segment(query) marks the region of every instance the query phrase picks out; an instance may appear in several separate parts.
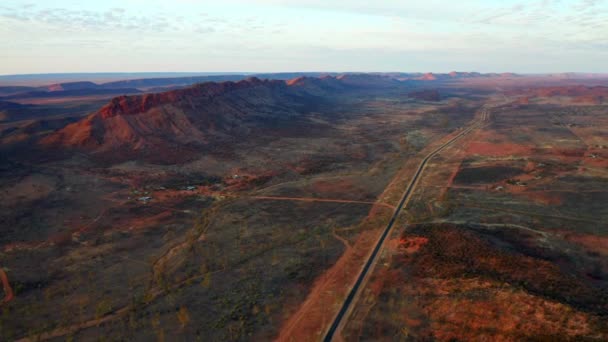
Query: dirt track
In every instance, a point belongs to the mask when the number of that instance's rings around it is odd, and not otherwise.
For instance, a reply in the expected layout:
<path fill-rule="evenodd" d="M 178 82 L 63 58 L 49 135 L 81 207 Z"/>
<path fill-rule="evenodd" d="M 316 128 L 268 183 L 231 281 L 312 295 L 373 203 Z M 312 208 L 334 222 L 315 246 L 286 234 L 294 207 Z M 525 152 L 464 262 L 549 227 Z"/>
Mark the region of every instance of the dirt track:
<path fill-rule="evenodd" d="M 359 201 L 351 200 L 333 199 L 311 198 L 287 197 L 263 196 L 254 196 L 250 198 L 264 200 L 280 200 L 293 201 L 316 202 L 343 203 L 358 204 L 376 205 L 386 207 L 392 209 L 396 208 L 389 204 L 385 203 L 370 201 Z"/>

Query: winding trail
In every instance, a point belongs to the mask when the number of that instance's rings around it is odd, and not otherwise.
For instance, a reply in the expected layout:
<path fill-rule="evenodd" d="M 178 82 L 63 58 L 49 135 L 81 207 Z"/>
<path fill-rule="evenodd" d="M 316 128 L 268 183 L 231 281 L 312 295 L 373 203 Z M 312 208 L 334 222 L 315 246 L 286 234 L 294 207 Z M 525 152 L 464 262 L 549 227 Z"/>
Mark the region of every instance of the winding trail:
<path fill-rule="evenodd" d="M 528 231 L 542 236 L 543 237 L 548 237 L 551 233 L 526 226 L 517 224 L 505 223 L 491 223 L 473 222 L 461 220 L 451 220 L 437 219 L 439 220 L 434 220 L 418 222 L 412 222 L 412 224 L 444 224 L 467 225 L 480 226 L 492 229 L 495 228 L 507 228 L 518 229 Z"/>
<path fill-rule="evenodd" d="M 339 241 L 345 246 L 346 250 L 348 250 L 352 248 L 351 244 L 344 238 L 337 234 L 335 228 L 332 231 L 332 233 L 333 237 L 337 239 Z"/>

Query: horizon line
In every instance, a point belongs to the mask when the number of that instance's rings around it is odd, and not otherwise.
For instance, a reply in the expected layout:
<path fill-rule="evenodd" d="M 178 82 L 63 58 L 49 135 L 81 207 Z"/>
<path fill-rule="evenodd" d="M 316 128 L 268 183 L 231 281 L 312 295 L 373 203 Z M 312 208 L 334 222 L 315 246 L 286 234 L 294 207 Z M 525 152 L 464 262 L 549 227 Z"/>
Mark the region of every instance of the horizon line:
<path fill-rule="evenodd" d="M 64 75 L 102 75 L 147 74 L 181 74 L 207 76 L 236 75 L 276 74 L 303 73 L 330 73 L 334 74 L 347 73 L 353 73 L 370 74 L 377 73 L 381 74 L 400 73 L 404 74 L 417 73 L 424 74 L 428 73 L 439 74 L 447 74 L 453 72 L 489 74 L 501 74 L 510 73 L 522 75 L 541 75 L 564 74 L 608 75 L 608 71 L 604 72 L 568 71 L 538 72 L 539 73 L 508 71 L 488 71 L 484 72 L 476 71 L 453 70 L 449 71 L 329 71 L 324 71 L 218 71 L 132 71 L 101 71 L 97 72 L 93 71 L 81 72 L 58 72 L 28 73 L 0 74 L 0 77 L 33 76 L 43 76 L 47 75 L 51 76 Z"/>

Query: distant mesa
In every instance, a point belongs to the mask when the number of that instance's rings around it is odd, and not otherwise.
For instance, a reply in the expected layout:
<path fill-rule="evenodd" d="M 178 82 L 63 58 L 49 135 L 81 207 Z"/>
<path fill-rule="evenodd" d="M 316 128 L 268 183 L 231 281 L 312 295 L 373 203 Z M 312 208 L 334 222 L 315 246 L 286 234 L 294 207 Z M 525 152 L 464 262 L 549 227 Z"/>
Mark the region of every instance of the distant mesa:
<path fill-rule="evenodd" d="M 420 80 L 431 81 L 437 80 L 438 78 L 435 74 L 431 73 L 427 73 L 423 75 L 423 76 L 419 78 Z"/>
<path fill-rule="evenodd" d="M 229 74 L 227 75 L 187 76 L 177 77 L 164 77 L 140 79 L 129 79 L 98 84 L 89 81 L 67 82 L 56 83 L 44 86 L 29 87 L 21 86 L 0 86 L 0 97 L 7 99 L 48 98 L 90 96 L 113 96 L 123 94 L 137 94 L 143 92 L 160 92 L 188 87 L 202 82 L 225 82 L 229 81 L 236 82 L 251 76 L 243 74 Z M 311 79 L 340 80 L 344 85 L 359 86 L 383 86 L 392 85 L 400 81 L 448 81 L 456 79 L 483 77 L 516 77 L 517 75 L 511 73 L 499 74 L 483 74 L 476 72 L 461 72 L 453 71 L 447 74 L 429 73 L 351 73 L 340 74 L 336 73 L 321 73 L 317 72 L 291 73 L 254 74 L 260 79 L 290 80 L 294 82 L 302 77 Z"/>
<path fill-rule="evenodd" d="M 455 79 L 473 78 L 486 77 L 495 77 L 502 76 L 499 74 L 482 74 L 478 72 L 461 72 L 453 71 L 446 74 L 434 73 L 430 72 L 419 76 L 413 79 L 425 81 L 447 81 Z"/>
<path fill-rule="evenodd" d="M 335 78 L 342 82 L 345 86 L 366 87 L 380 87 L 393 86 L 399 84 L 399 82 L 393 78 L 385 75 L 379 74 L 350 73 L 339 75 Z"/>
<path fill-rule="evenodd" d="M 353 86 L 352 82 L 350 85 L 346 82 L 337 78 L 337 77 L 327 75 L 318 78 L 314 77 L 303 76 L 291 79 L 286 81 L 286 85 L 296 91 L 305 92 L 311 95 L 322 96 L 332 92 L 341 91 Z"/>
<path fill-rule="evenodd" d="M 59 83 L 46 86 L 40 87 L 40 90 L 45 90 L 50 92 L 61 91 L 77 90 L 86 89 L 95 89 L 100 88 L 100 85 L 92 82 L 88 82 L 75 82 Z"/>

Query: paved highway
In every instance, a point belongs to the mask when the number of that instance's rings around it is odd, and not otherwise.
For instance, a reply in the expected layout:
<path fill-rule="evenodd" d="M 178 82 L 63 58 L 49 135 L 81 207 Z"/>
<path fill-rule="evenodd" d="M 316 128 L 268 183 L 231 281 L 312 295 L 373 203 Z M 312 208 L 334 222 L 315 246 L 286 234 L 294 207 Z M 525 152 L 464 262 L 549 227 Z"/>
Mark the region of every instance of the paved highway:
<path fill-rule="evenodd" d="M 368 276 L 369 275 L 383 246 L 385 239 L 390 233 L 401 211 L 407 204 L 427 164 L 431 159 L 456 141 L 482 125 L 488 118 L 488 109 L 485 107 L 481 109 L 481 117 L 457 135 L 428 154 L 421 162 L 413 177 L 405 191 L 388 224 L 379 239 L 368 259 L 364 265 L 355 283 L 348 294 L 342 306 L 333 321 L 323 340 L 323 341 L 328 342 L 332 341 L 348 317 L 357 297 L 359 290 L 363 288 Z"/>

